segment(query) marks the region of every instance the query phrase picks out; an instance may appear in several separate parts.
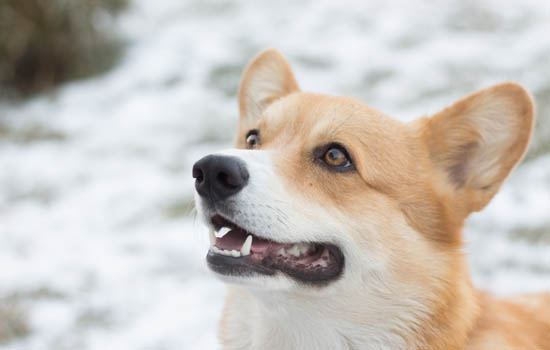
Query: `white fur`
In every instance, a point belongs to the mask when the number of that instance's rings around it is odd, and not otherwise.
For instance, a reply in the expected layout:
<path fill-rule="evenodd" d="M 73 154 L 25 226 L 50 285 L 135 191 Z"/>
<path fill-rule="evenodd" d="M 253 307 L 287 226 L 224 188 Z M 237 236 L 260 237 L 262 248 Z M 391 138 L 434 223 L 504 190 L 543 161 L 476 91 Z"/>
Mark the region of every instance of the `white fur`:
<path fill-rule="evenodd" d="M 360 222 L 356 222 L 333 208 L 303 199 L 298 193 L 289 193 L 274 169 L 269 151 L 227 150 L 216 154 L 230 155 L 242 159 L 246 164 L 250 176 L 248 185 L 226 202 L 220 212 L 230 220 L 259 236 L 280 242 L 330 242 L 340 246 L 345 256 L 345 270 L 339 280 L 321 288 L 302 285 L 280 273 L 273 276 L 249 277 L 218 276 L 231 284 L 232 291 L 239 290 L 240 297 L 228 305 L 226 325 L 230 340 L 226 349 L 405 349 L 414 349 L 411 345 L 412 334 L 428 312 L 430 306 L 417 300 L 428 300 L 433 297 L 420 288 L 401 283 L 393 276 L 398 273 L 392 269 L 392 257 L 376 238 L 384 234 L 386 229 L 402 233 L 404 245 L 425 246 L 426 252 L 430 251 L 427 243 L 408 225 L 403 217 L 396 217 L 394 212 L 391 219 L 382 222 L 380 217 L 370 217 L 368 212 Z M 201 198 L 197 196 L 198 211 L 208 225 L 212 214 L 201 205 Z M 422 258 L 436 265 L 438 257 L 433 253 Z M 371 234 L 365 235 L 353 234 L 366 231 Z M 363 237 L 359 243 L 355 237 Z"/>

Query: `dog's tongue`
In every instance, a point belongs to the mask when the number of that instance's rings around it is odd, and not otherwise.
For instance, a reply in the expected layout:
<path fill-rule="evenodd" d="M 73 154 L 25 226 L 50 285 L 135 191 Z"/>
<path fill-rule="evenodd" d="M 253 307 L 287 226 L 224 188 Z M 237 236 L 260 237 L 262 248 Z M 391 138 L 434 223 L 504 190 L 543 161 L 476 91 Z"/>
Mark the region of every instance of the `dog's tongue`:
<path fill-rule="evenodd" d="M 281 248 L 286 247 L 286 245 L 281 243 L 278 243 L 254 236 L 251 248 L 252 253 L 263 253 L 269 249 L 273 250 L 277 250 Z"/>
<path fill-rule="evenodd" d="M 233 229 L 224 236 L 220 238 L 216 238 L 216 243 L 215 243 L 217 247 L 226 250 L 235 250 L 239 251 L 247 238 L 248 234 L 242 230 L 238 229 Z M 269 249 L 278 250 L 287 246 L 284 244 L 278 243 L 254 236 L 253 237 L 251 251 L 254 253 L 262 253 Z"/>

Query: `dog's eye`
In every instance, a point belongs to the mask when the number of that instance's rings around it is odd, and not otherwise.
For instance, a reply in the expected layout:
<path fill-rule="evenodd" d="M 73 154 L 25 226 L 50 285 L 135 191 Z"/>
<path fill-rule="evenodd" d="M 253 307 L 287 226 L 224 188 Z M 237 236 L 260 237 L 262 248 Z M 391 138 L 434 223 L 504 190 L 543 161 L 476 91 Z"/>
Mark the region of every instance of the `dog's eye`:
<path fill-rule="evenodd" d="M 330 148 L 325 154 L 323 158 L 326 164 L 332 167 L 338 167 L 345 166 L 345 164 L 350 162 L 348 161 L 346 156 L 345 155 L 340 149 L 336 148 Z"/>
<path fill-rule="evenodd" d="M 322 157 L 323 162 L 328 166 L 340 170 L 345 170 L 353 166 L 347 154 L 346 150 L 342 147 L 338 145 L 335 145 L 328 148 Z"/>
<path fill-rule="evenodd" d="M 260 137 L 259 139 L 258 129 L 255 129 L 251 130 L 247 133 L 246 140 L 247 147 L 251 149 L 259 145 Z"/>

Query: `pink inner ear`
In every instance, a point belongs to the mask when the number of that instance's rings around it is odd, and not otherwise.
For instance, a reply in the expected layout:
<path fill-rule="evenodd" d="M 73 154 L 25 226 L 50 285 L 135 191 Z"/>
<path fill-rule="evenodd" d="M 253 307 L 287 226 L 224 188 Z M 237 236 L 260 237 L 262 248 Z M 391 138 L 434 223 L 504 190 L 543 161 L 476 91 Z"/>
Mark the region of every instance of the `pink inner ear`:
<path fill-rule="evenodd" d="M 476 142 L 472 142 L 467 144 L 459 146 L 459 151 L 455 153 L 451 161 L 453 165 L 447 168 L 451 181 L 459 188 L 463 187 L 467 180 L 468 176 L 469 161 L 480 144 Z"/>
<path fill-rule="evenodd" d="M 426 124 L 426 140 L 434 166 L 445 171 L 447 176 L 446 180 L 458 190 L 469 189 L 461 192 L 457 200 L 462 201 L 458 204 L 469 212 L 481 210 L 493 197 L 500 186 L 523 155 L 529 142 L 534 120 L 534 108 L 531 98 L 524 88 L 514 83 L 503 83 L 481 90 L 462 99 L 431 117 Z"/>

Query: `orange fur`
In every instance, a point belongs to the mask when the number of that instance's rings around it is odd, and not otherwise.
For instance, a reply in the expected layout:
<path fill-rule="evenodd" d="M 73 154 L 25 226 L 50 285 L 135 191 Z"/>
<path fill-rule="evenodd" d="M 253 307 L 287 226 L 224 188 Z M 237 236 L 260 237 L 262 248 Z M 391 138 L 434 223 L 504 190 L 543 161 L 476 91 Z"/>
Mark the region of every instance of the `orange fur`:
<path fill-rule="evenodd" d="M 289 65 L 276 50 L 268 50 L 256 58 L 245 71 L 239 94 L 241 118 L 236 147 L 245 148 L 245 135 L 250 129 L 259 128 L 262 138 L 261 149 L 273 151 L 275 168 L 289 190 L 302 200 L 331 208 L 331 214 L 351 231 L 350 238 L 357 246 L 373 255 L 388 271 L 382 276 L 368 277 L 391 280 L 382 292 L 389 302 L 404 287 L 421 307 L 403 335 L 410 349 L 513 349 L 550 350 L 550 297 L 534 296 L 511 300 L 499 300 L 475 290 L 470 281 L 467 264 L 462 253 L 462 226 L 471 212 L 480 210 L 490 201 L 512 169 L 520 160 L 529 142 L 534 116 L 532 100 L 521 86 L 513 83 L 500 84 L 470 95 L 435 115 L 407 123 L 397 121 L 355 99 L 300 92 Z M 313 162 L 312 149 L 327 142 L 339 142 L 347 146 L 358 172 L 341 174 L 328 172 Z M 237 314 L 248 311 L 241 301 L 255 298 L 245 288 L 231 287 L 220 326 L 221 343 L 232 347 L 236 340 L 230 335 L 242 325 Z M 361 327 L 366 325 L 361 306 L 361 293 L 347 294 L 355 302 L 353 309 L 335 302 L 340 313 L 333 316 Z M 317 297 L 309 295 L 306 304 Z"/>

